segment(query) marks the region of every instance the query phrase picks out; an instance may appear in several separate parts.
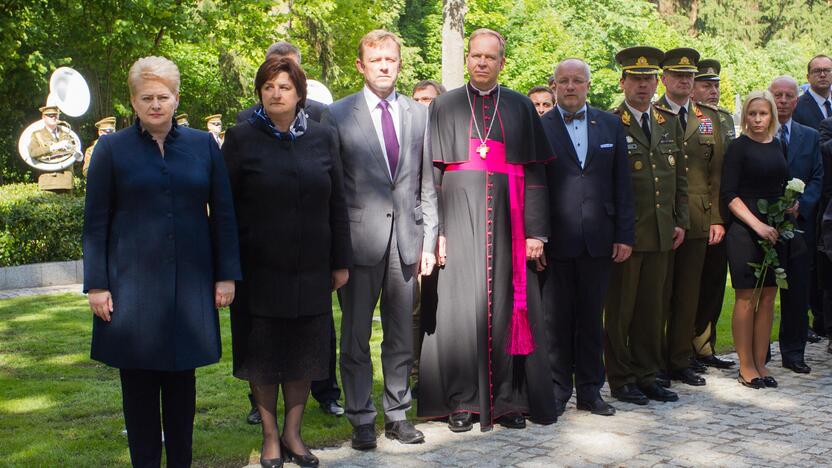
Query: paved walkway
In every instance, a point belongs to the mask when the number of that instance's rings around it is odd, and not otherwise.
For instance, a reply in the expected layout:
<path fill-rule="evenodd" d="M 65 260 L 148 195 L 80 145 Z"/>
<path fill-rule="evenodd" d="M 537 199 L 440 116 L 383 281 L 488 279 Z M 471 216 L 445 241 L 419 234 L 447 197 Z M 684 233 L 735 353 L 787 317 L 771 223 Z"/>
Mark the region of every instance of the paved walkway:
<path fill-rule="evenodd" d="M 736 382 L 736 371 L 710 370 L 705 376 L 709 383 L 703 387 L 692 387 L 674 383 L 673 389 L 681 395 L 676 403 L 651 403 L 644 407 L 618 402 L 610 398 L 606 389 L 603 396 L 619 410 L 615 417 L 602 417 L 576 411 L 573 399 L 557 423 L 550 426 L 531 425 L 525 430 L 510 430 L 497 427 L 492 432 L 480 433 L 477 425 L 472 432 L 452 434 L 444 423 L 432 422 L 417 425 L 426 435 L 426 443 L 407 447 L 380 437 L 378 449 L 368 452 L 356 452 L 347 445 L 315 451 L 324 466 L 351 467 L 384 466 L 406 467 L 427 466 L 516 466 L 520 467 L 613 465 L 618 466 L 756 466 L 830 466 L 832 454 L 832 357 L 825 352 L 826 342 L 807 345 L 806 362 L 814 369 L 810 375 L 799 375 L 779 367 L 779 352 L 774 345 L 772 372 L 781 385 L 779 389 L 749 390 Z M 80 292 L 80 285 L 0 291 L 0 299 L 25 295 L 64 292 Z"/>
<path fill-rule="evenodd" d="M 71 292 L 82 293 L 82 284 L 68 284 L 70 285 L 49 286 L 45 287 L 4 290 L 0 290 L 0 299 L 6 299 L 15 297 L 45 294 L 51 294 Z"/>

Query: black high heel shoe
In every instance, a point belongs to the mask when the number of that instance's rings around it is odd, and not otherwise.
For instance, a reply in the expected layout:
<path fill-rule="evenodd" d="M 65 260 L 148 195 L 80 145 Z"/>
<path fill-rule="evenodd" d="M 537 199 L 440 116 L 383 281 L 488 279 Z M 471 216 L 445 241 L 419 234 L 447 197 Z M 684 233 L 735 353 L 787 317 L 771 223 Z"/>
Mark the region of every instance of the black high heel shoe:
<path fill-rule="evenodd" d="M 315 468 L 319 466 L 319 459 L 311 453 L 302 455 L 297 454 L 290 450 L 281 438 L 280 440 L 282 453 L 288 462 L 296 464 L 304 468 Z"/>
<path fill-rule="evenodd" d="M 262 468 L 282 468 L 284 464 L 284 458 L 280 457 L 272 459 L 265 459 L 261 457 L 259 461 Z"/>
<path fill-rule="evenodd" d="M 766 386 L 763 379 L 759 377 L 754 378 L 749 381 L 742 376 L 741 371 L 738 371 L 738 379 L 737 377 L 738 382 L 742 384 L 743 386 L 756 389 L 760 389 Z"/>
<path fill-rule="evenodd" d="M 770 375 L 762 378 L 765 387 L 770 388 L 776 388 L 778 387 L 778 383 L 774 377 Z"/>

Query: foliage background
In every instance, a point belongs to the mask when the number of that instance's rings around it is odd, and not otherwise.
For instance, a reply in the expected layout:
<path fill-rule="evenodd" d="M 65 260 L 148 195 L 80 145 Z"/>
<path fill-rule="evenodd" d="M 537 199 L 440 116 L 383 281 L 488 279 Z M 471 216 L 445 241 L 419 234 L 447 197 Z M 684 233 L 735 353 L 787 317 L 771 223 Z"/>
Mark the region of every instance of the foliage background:
<path fill-rule="evenodd" d="M 203 116 L 222 112 L 228 125 L 239 110 L 253 103 L 252 78 L 267 46 L 277 40 L 290 40 L 302 48 L 303 64 L 310 77 L 323 81 L 338 98 L 358 89 L 362 83 L 354 67 L 357 42 L 366 31 L 381 27 L 398 32 L 404 40 L 403 67 L 399 88 L 407 93 L 418 79 L 440 79 L 442 0 L 0 0 L 0 110 L 0 183 L 35 179 L 17 155 L 16 142 L 23 128 L 39 117 L 37 108 L 46 102 L 49 73 L 62 64 L 79 70 L 89 82 L 94 100 L 90 111 L 80 119 L 68 119 L 87 145 L 94 137 L 94 121 L 115 113 L 121 127 L 132 121 L 125 73 L 138 57 L 156 54 L 171 57 L 182 71 L 181 111 L 189 113 L 192 125 L 201 128 Z M 508 85 L 521 91 L 546 82 L 556 61 L 573 55 L 588 60 L 594 77 L 590 98 L 595 106 L 610 107 L 620 98 L 614 53 L 621 48 L 644 43 L 661 48 L 691 46 L 723 63 L 723 105 L 732 109 L 735 95 L 764 87 L 774 76 L 787 73 L 805 81 L 805 64 L 813 54 L 829 52 L 821 38 L 826 37 L 831 0 L 467 0 L 466 31 L 489 26 L 506 35 L 508 63 L 502 79 Z"/>

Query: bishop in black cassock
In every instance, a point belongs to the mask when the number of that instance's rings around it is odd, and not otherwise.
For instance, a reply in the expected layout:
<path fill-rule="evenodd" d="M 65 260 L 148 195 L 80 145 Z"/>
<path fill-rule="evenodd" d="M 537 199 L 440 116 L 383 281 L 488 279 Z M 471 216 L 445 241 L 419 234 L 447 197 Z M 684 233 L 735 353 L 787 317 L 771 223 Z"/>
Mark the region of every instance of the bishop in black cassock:
<path fill-rule="evenodd" d="M 554 157 L 532 103 L 526 96 L 499 85 L 487 91 L 478 90 L 470 83 L 438 97 L 430 107 L 428 145 L 434 163 L 441 207 L 440 234 L 446 238 L 447 261 L 438 274 L 438 301 L 435 328 L 427 327 L 420 363 L 420 387 L 418 411 L 420 417 L 444 417 L 463 412 L 478 414 L 482 430 L 489 430 L 501 416 L 523 414 L 536 423 L 548 424 L 556 421 L 553 383 L 546 361 L 546 336 L 540 296 L 532 262 L 526 263 L 525 250 L 526 238 L 546 239 L 549 233 L 546 183 L 544 163 Z"/>

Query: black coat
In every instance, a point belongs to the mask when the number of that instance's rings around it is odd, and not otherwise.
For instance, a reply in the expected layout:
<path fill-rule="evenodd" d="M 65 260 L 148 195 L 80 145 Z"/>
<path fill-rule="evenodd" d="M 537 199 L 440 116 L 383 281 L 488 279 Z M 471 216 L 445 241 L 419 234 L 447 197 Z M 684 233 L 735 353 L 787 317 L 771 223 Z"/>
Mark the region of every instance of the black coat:
<path fill-rule="evenodd" d="M 111 323 L 94 316 L 91 356 L 95 359 L 117 368 L 173 371 L 189 369 L 217 362 L 221 355 L 218 315 L 214 305 L 214 285 L 216 281 L 240 279 L 240 270 L 237 231 L 226 169 L 216 143 L 208 132 L 174 125 L 165 142 L 164 159 L 152 137 L 141 131 L 137 120 L 135 125 L 101 137 L 95 147 L 88 173 L 83 232 L 84 271 L 84 291 L 107 288 L 112 294 L 114 306 Z"/>
<path fill-rule="evenodd" d="M 792 117 L 794 121 L 817 130 L 822 120 L 824 120 L 824 115 L 814 98 L 808 90 L 798 98 L 798 101 Z"/>
<path fill-rule="evenodd" d="M 587 135 L 588 145 L 585 166 L 581 167 L 573 145 L 558 108 L 554 108 L 541 118 L 541 122 L 557 159 L 547 165 L 547 181 L 549 189 L 549 208 L 552 230 L 546 248 L 547 254 L 554 258 L 576 258 L 586 251 L 593 257 L 611 257 L 613 242 L 634 246 L 634 203 L 624 128 L 615 115 L 587 106 Z"/>
<path fill-rule="evenodd" d="M 351 267 L 350 234 L 337 139 L 334 130 L 310 120 L 306 133 L 294 141 L 279 140 L 267 130 L 263 121 L 251 118 L 227 130 L 222 150 L 226 159 L 238 219 L 243 280 L 239 282 L 236 300 L 232 305 L 232 313 L 246 313 L 267 317 L 293 318 L 331 313 L 331 271 Z"/>

